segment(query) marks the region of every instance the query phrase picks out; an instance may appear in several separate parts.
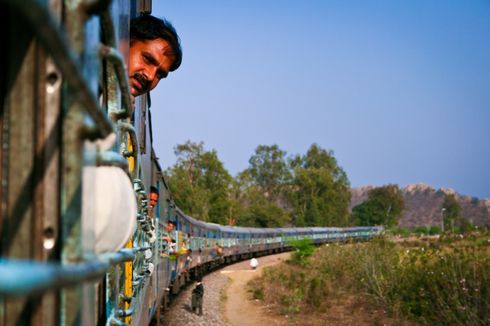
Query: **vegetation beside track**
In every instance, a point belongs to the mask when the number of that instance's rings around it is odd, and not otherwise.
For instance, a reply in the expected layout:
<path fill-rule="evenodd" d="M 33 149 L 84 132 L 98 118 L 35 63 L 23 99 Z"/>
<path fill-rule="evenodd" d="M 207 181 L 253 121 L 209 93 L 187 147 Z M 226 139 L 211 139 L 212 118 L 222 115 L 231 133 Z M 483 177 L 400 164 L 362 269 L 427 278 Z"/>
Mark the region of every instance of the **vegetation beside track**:
<path fill-rule="evenodd" d="M 254 280 L 249 284 L 249 289 L 255 299 L 263 300 L 268 305 L 272 305 L 277 313 L 292 316 L 292 320 L 309 320 L 311 324 L 315 324 L 314 320 L 333 320 L 341 313 L 346 319 L 349 314 L 355 314 L 362 310 L 366 312 L 358 316 L 366 323 L 424 324 L 431 325 L 441 324 L 450 325 L 490 325 L 490 232 L 479 230 L 464 235 L 450 234 L 443 234 L 438 239 L 410 238 L 406 241 L 396 242 L 381 238 L 365 243 L 353 243 L 345 245 L 331 244 L 320 247 L 311 256 L 296 254 L 288 263 L 265 270 L 262 277 Z M 305 245 L 297 247 L 299 252 L 305 249 Z"/>

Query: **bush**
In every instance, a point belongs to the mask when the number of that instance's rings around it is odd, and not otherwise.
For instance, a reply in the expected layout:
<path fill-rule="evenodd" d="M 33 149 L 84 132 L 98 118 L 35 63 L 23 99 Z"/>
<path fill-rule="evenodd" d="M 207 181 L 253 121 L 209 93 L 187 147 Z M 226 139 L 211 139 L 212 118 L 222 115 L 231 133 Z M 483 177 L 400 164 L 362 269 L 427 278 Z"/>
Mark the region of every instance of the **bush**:
<path fill-rule="evenodd" d="M 260 286 L 255 287 L 251 290 L 253 298 L 259 300 L 263 300 L 264 298 L 264 289 L 263 287 L 259 285 Z"/>
<path fill-rule="evenodd" d="M 411 233 L 409 229 L 401 227 L 396 227 L 389 229 L 390 230 L 386 233 L 391 234 L 397 236 L 397 235 L 401 236 L 406 237 L 410 236 Z"/>
<path fill-rule="evenodd" d="M 307 258 L 311 256 L 314 252 L 314 248 L 313 241 L 310 239 L 305 238 L 307 239 L 297 240 L 293 240 L 289 242 L 289 246 L 293 247 L 293 252 L 291 261 L 302 266 L 307 266 L 308 262 Z"/>
<path fill-rule="evenodd" d="M 413 233 L 418 234 L 429 235 L 433 235 L 440 234 L 441 232 L 441 228 L 437 226 L 422 226 L 420 227 L 416 227 L 413 231 Z"/>
<path fill-rule="evenodd" d="M 418 234 L 422 234 L 426 235 L 429 234 L 429 228 L 424 226 L 420 226 L 422 227 L 415 227 L 417 228 L 413 229 L 413 233 Z"/>
<path fill-rule="evenodd" d="M 434 235 L 442 233 L 440 232 L 442 231 L 440 227 L 436 226 L 430 226 L 429 231 L 429 235 Z"/>

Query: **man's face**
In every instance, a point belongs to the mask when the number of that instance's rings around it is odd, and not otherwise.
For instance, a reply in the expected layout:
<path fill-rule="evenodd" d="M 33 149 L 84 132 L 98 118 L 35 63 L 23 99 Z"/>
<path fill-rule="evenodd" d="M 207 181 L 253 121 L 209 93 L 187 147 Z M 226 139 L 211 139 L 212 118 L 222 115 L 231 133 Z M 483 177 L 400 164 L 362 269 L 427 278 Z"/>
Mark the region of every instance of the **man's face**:
<path fill-rule="evenodd" d="M 154 192 L 150 192 L 149 201 L 150 206 L 155 207 L 157 204 L 158 198 L 159 200 L 159 196 L 158 194 Z"/>
<path fill-rule="evenodd" d="M 135 97 L 143 94 L 155 88 L 160 80 L 168 75 L 174 58 L 171 54 L 171 48 L 167 42 L 161 39 L 154 39 L 156 40 L 134 41 L 130 44 L 129 57 L 129 84 L 132 96 Z"/>
<path fill-rule="evenodd" d="M 169 232 L 174 230 L 174 224 L 172 223 L 168 223 L 167 226 L 167 231 L 169 231 Z"/>

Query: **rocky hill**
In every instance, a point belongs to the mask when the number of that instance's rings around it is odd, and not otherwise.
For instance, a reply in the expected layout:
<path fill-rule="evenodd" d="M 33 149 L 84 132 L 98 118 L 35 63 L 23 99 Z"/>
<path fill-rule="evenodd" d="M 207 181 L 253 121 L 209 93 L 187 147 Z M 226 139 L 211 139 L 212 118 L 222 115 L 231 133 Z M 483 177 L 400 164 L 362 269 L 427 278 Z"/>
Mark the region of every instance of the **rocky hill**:
<path fill-rule="evenodd" d="M 428 185 L 424 184 L 414 184 L 401 188 L 405 203 L 405 209 L 399 221 L 399 226 L 405 227 L 430 226 L 440 226 L 442 219 L 442 212 L 441 210 L 444 200 L 446 194 L 454 194 L 456 197 L 461 207 L 461 215 L 466 218 L 474 224 L 479 226 L 490 225 L 490 200 L 460 195 L 452 189 L 448 188 L 435 189 Z M 351 201 L 351 208 L 361 203 L 367 199 L 369 190 L 375 188 L 374 186 L 365 186 L 351 189 L 352 198 Z"/>

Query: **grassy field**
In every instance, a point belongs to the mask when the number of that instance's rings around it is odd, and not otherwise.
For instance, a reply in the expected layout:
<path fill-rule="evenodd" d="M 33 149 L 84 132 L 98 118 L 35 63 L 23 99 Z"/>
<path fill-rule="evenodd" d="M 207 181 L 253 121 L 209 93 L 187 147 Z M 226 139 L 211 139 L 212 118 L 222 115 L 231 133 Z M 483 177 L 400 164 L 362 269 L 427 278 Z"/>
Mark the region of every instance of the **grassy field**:
<path fill-rule="evenodd" d="M 313 325 L 330 324 L 372 324 L 461 325 L 490 325 L 490 233 L 481 231 L 463 235 L 446 234 L 438 238 L 407 238 L 394 241 L 382 238 L 363 243 L 337 244 L 324 245 L 311 253 L 301 254 L 307 246 L 299 245 L 299 250 L 288 263 L 265 270 L 263 276 L 249 284 L 249 289 L 255 299 L 263 300 L 279 314 L 288 315 L 292 323 Z"/>

